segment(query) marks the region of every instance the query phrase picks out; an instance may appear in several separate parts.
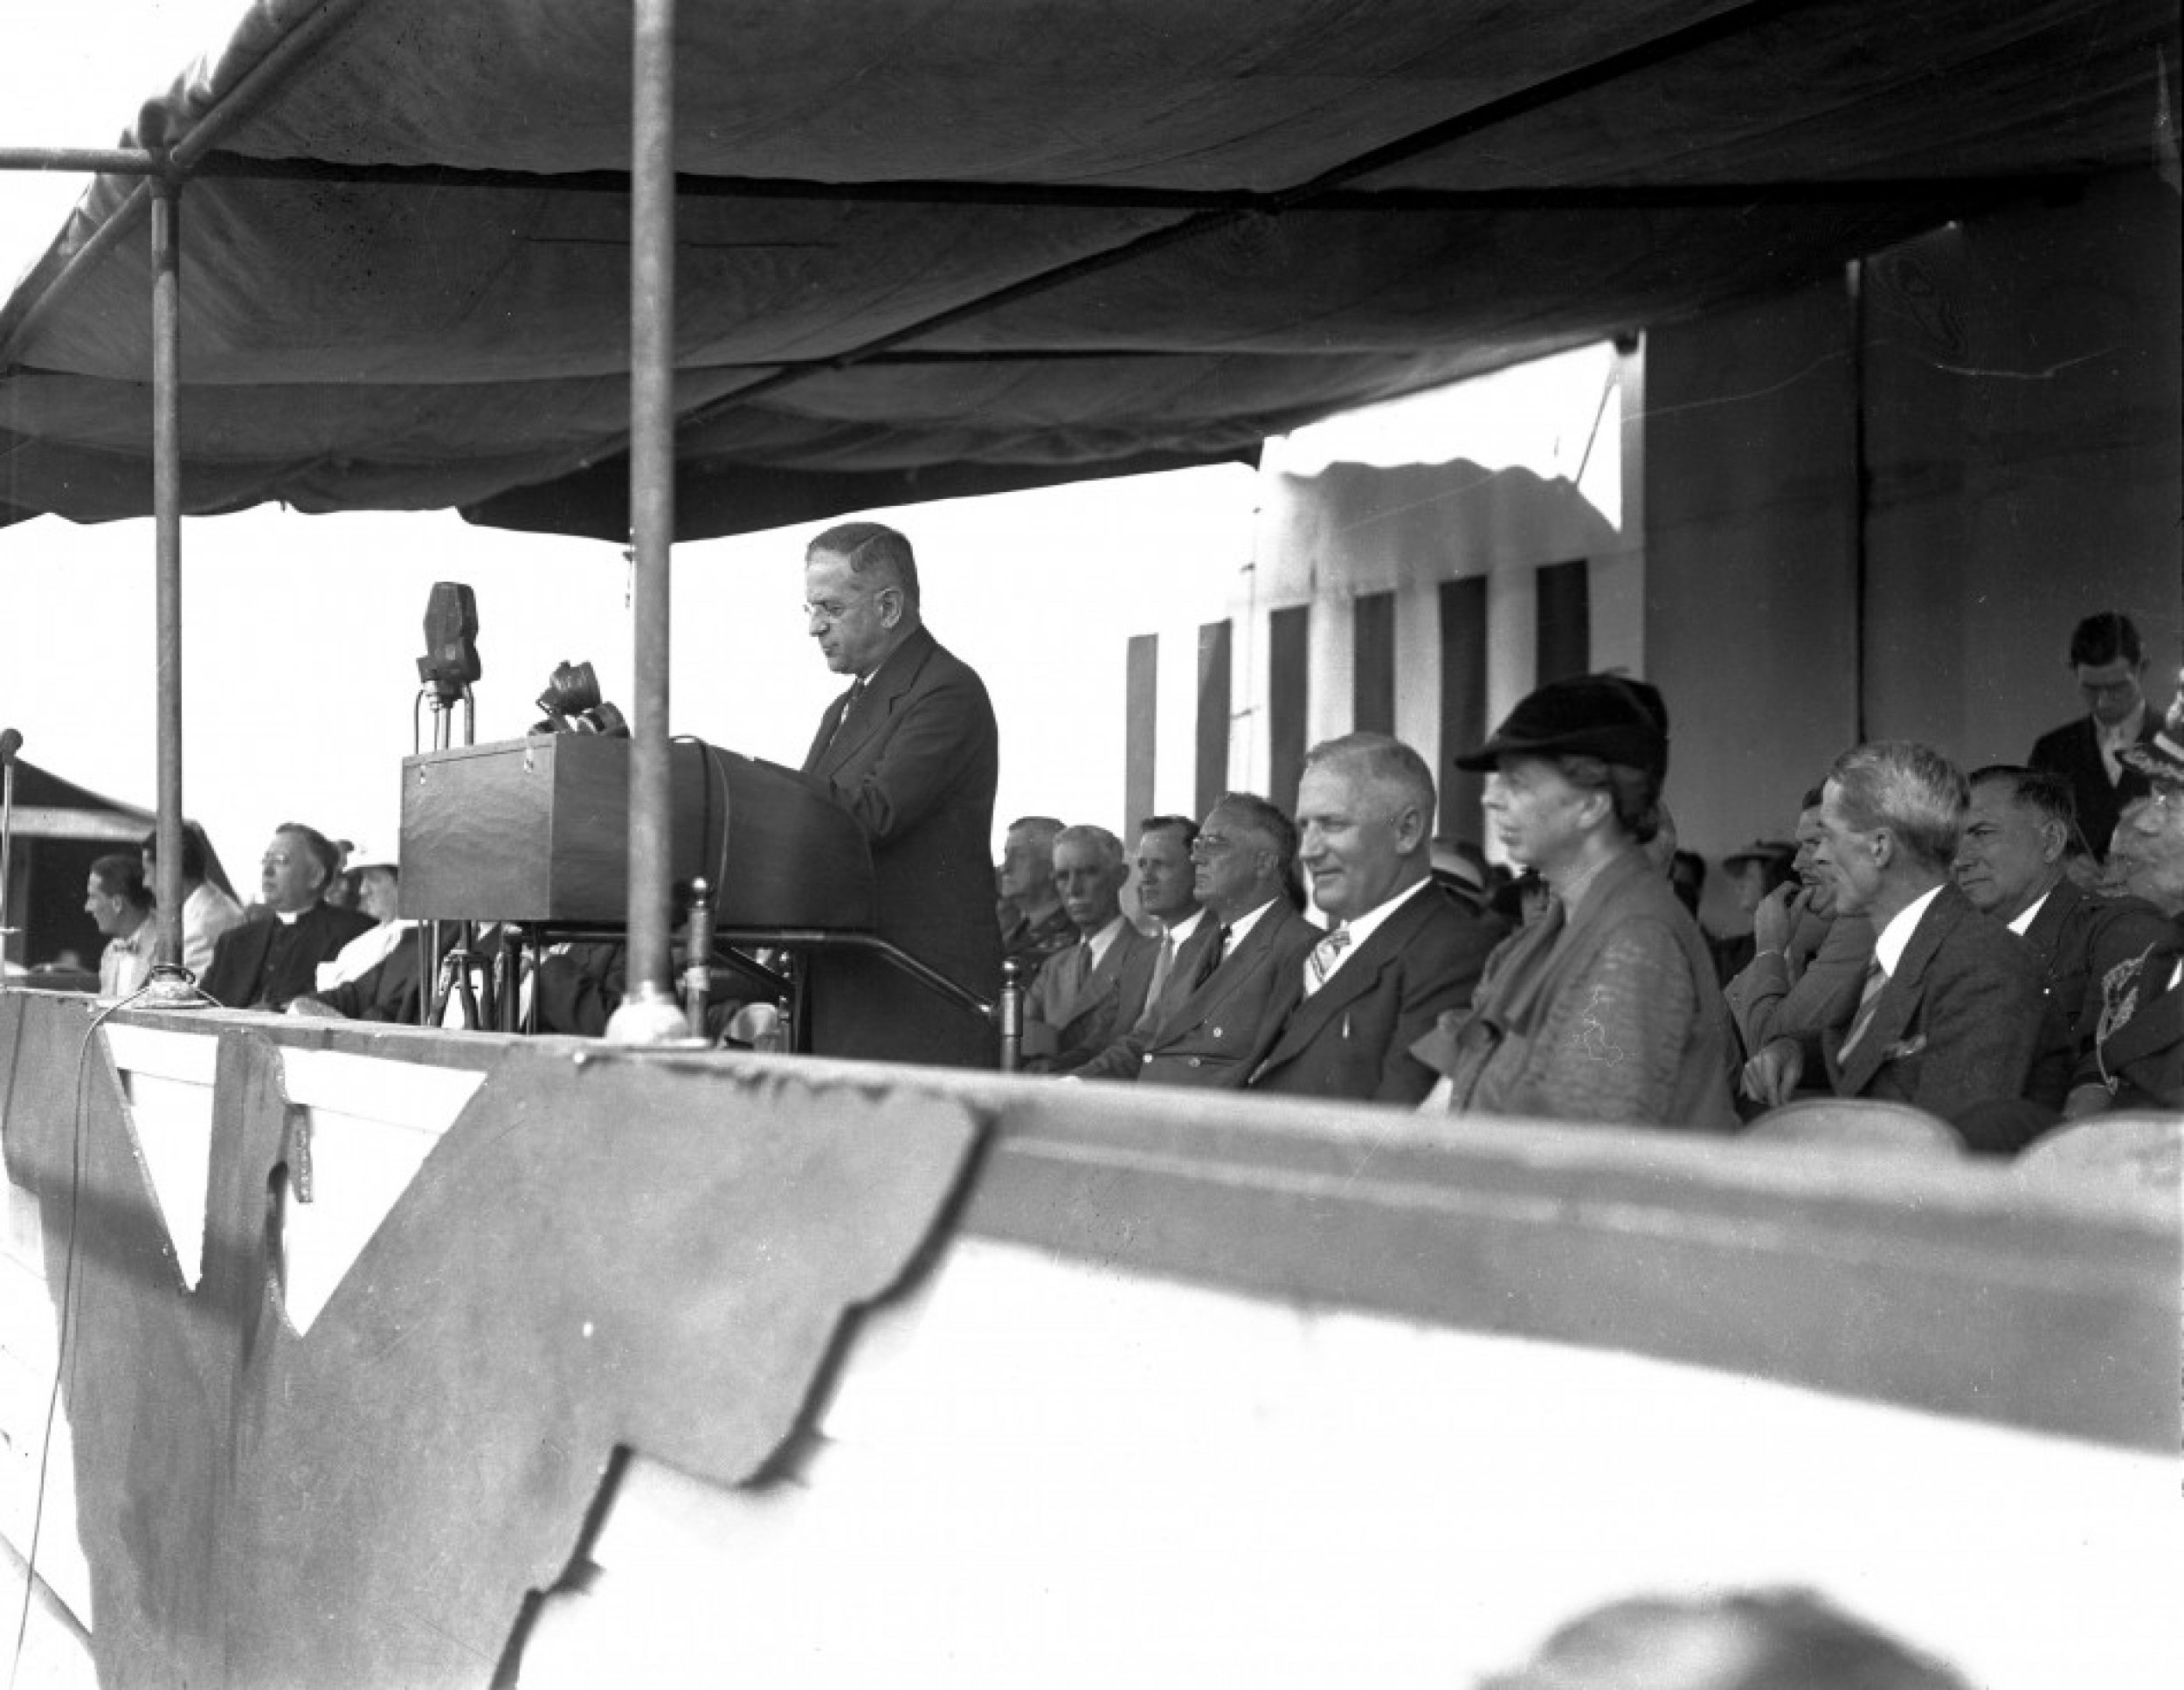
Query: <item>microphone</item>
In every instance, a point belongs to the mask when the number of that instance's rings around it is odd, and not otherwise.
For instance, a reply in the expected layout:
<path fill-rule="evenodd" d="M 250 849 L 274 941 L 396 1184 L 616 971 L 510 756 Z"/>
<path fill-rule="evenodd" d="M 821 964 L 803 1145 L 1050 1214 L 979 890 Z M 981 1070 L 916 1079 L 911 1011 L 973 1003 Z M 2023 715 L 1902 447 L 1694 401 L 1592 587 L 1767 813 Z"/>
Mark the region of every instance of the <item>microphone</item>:
<path fill-rule="evenodd" d="M 24 742 L 24 735 L 13 727 L 0 731 L 0 765 L 13 765 Z"/>

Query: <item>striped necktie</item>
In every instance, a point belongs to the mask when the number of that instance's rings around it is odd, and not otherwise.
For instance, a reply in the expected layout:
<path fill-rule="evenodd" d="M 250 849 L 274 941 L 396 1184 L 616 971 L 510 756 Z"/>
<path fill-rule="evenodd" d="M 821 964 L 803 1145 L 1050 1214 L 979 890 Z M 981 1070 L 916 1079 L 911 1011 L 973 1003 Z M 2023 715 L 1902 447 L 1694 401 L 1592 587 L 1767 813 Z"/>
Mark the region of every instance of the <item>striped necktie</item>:
<path fill-rule="evenodd" d="M 1869 1029 L 1883 988 L 1888 978 L 1887 973 L 1876 957 L 1870 960 L 1861 998 L 1848 1033 L 1837 1053 L 1838 1064 L 1847 1061 L 1852 1050 Z"/>
<path fill-rule="evenodd" d="M 1309 996 L 1322 987 L 1336 968 L 1342 955 L 1351 941 L 1351 935 L 1345 925 L 1338 925 L 1317 943 L 1307 959 L 1307 980 L 1305 995 Z"/>

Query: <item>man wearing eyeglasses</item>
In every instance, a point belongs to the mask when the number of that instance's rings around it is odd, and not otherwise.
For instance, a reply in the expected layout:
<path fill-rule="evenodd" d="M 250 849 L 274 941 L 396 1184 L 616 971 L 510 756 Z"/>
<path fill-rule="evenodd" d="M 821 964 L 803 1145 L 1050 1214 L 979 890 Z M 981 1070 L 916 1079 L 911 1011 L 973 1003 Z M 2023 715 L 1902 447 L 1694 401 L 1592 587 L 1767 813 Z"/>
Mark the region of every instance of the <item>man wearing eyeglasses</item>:
<path fill-rule="evenodd" d="M 1248 1061 L 1266 1044 L 1273 1020 L 1287 1008 L 1289 988 L 1321 934 L 1299 914 L 1289 894 L 1289 876 L 1297 848 L 1296 827 L 1281 810 L 1256 794 L 1231 793 L 1218 801 L 1189 842 L 1197 925 L 1178 951 L 1164 1001 L 1151 1006 L 1135 1028 L 1080 1071 L 1082 1077 L 1184 1085 L 1236 1088 L 1245 1079 Z"/>
<path fill-rule="evenodd" d="M 881 524 L 854 522 L 827 530 L 807 546 L 804 579 L 806 626 L 831 670 L 852 682 L 825 713 L 802 769 L 858 822 L 872 848 L 877 934 L 983 998 L 998 990 L 1001 955 L 989 851 L 998 768 L 998 729 L 985 689 L 977 673 L 941 647 L 922 623 L 915 557 L 907 537 Z M 994 1066 L 999 1041 L 984 1019 L 941 996 L 881 959 L 853 952 L 820 953 L 812 965 L 813 1047 L 821 1055 L 976 1067 Z"/>
<path fill-rule="evenodd" d="M 334 846 L 321 832 L 299 823 L 284 821 L 275 831 L 262 857 L 260 892 L 267 916 L 244 923 L 222 934 L 198 985 L 218 1004 L 236 1008 L 284 1009 L 291 1000 L 312 991 L 317 964 L 331 959 L 347 942 L 374 925 L 372 918 L 357 911 L 339 909 L 324 903 L 323 895 L 339 861 Z"/>
<path fill-rule="evenodd" d="M 2057 772 L 2070 780 L 2078 826 L 2094 858 L 2105 860 L 2116 821 L 2125 807 L 2149 792 L 2148 781 L 2120 755 L 2127 748 L 2151 741 L 2158 726 L 2140 689 L 2145 661 L 2139 633 L 2128 615 L 2107 611 L 2084 619 L 2073 632 L 2068 660 L 2089 713 L 2039 738 L 2028 761 L 2031 769 Z"/>

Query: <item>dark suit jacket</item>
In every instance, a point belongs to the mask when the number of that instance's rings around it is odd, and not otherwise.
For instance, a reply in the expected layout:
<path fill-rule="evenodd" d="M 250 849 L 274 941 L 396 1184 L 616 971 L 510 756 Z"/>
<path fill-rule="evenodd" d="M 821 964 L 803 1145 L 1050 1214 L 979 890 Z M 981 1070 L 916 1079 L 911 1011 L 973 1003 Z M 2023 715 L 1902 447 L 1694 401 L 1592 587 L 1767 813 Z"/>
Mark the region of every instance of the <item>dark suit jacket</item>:
<path fill-rule="evenodd" d="M 2118 964 L 2174 944 L 2174 928 L 2153 906 L 2134 897 L 2094 897 L 2065 879 L 2049 892 L 2023 938 L 2040 966 L 2048 1015 L 2041 1048 L 2026 1095 L 2058 1109 L 2067 1094 L 2071 1073 L 2091 1044 L 2101 1014 L 2104 978 Z"/>
<path fill-rule="evenodd" d="M 374 926 L 373 919 L 358 911 L 337 909 L 320 902 L 286 925 L 271 915 L 245 922 L 221 935 L 199 986 L 205 994 L 226 1007 L 284 1008 L 291 998 L 313 993 L 317 964 L 331 959 L 349 940 Z"/>
<path fill-rule="evenodd" d="M 1302 995 L 1302 964 L 1290 971 L 1261 1053 L 1248 1068 L 1249 1089 L 1272 1093 L 1414 1105 L 1424 1098 L 1439 1076 L 1411 1053 L 1411 1046 L 1434 1026 L 1441 1011 L 1468 1006 L 1487 956 L 1502 935 L 1499 925 L 1461 913 L 1429 887 L 1407 899 L 1353 952 L 1325 985 L 1308 998 Z"/>
<path fill-rule="evenodd" d="M 2024 1087 L 2042 1032 L 2043 1008 L 2038 966 L 2031 950 L 2003 925 L 1979 912 L 1953 884 L 1944 883 L 1922 915 L 1897 967 L 1883 987 L 1870 1024 L 1846 1063 L 1837 1058 L 1849 1023 L 1824 1029 L 1816 1038 L 1831 1086 L 1837 1094 L 1904 1102 L 1951 1121 L 1983 1100 L 2017 1098 Z M 1805 1035 L 1808 1065 L 1813 1055 L 1814 1035 Z"/>
<path fill-rule="evenodd" d="M 2167 987 L 2176 963 L 2177 937 L 2173 933 L 2170 947 L 2118 971 L 2109 984 L 2111 1026 L 2108 1038 L 2100 1041 L 2077 1077 L 2080 1084 L 2104 1084 L 2111 1090 L 2111 1109 L 2184 1109 L 2184 985 Z"/>
<path fill-rule="evenodd" d="M 2090 714 L 2039 737 L 2028 760 L 2031 768 L 2063 773 L 2070 782 L 2081 830 L 2094 855 L 2105 858 L 2112 833 L 2123 808 L 2151 790 L 2146 777 L 2125 766 L 2118 783 L 2111 785 L 2099 751 L 2097 726 Z M 2150 742 L 2160 725 L 2159 713 L 2149 705 L 2139 738 L 2139 744 Z"/>
<path fill-rule="evenodd" d="M 1074 955 L 1068 949 L 1054 953 L 1033 983 L 1025 1001 L 1025 1070 L 1035 1072 L 1066 1073 L 1079 1070 L 1140 1017 L 1162 945 L 1125 921 L 1081 990 L 1068 983 Z"/>
<path fill-rule="evenodd" d="M 1304 959 L 1321 933 L 1279 897 L 1206 979 L 1177 996 L 1155 1027 L 1136 1030 L 1082 1071 L 1089 1078 L 1095 1073 L 1149 1083 L 1225 1087 L 1240 1087 L 1247 1077 L 1247 1060 L 1267 1045 L 1274 1019 L 1296 997 Z M 1195 969 L 1208 954 L 1219 926 L 1211 915 L 1178 957 L 1177 970 Z"/>
<path fill-rule="evenodd" d="M 827 710 L 802 768 L 858 821 L 870 845 L 875 881 L 878 934 L 985 999 L 999 990 L 1000 951 L 991 859 L 992 808 L 998 773 L 998 730 L 983 682 L 921 627 L 881 664 L 840 734 L 834 733 L 847 693 Z M 819 1054 L 978 1067 L 995 1066 L 999 1045 L 994 1028 L 878 958 L 821 952 L 812 965 L 813 1044 Z"/>

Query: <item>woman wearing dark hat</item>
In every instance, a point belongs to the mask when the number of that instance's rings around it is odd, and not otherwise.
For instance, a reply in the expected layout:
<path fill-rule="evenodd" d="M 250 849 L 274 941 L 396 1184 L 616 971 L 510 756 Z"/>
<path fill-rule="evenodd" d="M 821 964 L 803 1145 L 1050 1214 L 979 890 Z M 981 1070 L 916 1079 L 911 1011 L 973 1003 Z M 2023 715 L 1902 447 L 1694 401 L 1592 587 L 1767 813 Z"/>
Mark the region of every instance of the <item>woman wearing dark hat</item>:
<path fill-rule="evenodd" d="M 1667 714 L 1657 690 L 1643 682 L 1603 674 L 1551 683 L 1525 698 L 1479 751 L 1456 760 L 1457 768 L 1490 771 L 1485 809 L 1510 857 L 1538 872 L 1553 894 L 1545 914 L 1509 939 L 1489 960 L 1469 1015 L 1448 1014 L 1413 1052 L 1446 1077 L 1427 1104 L 1462 1112 L 1730 1131 L 1737 1125 L 1730 1087 L 1737 1043 L 1704 937 L 1642 848 L 1658 828 L 1660 791 L 1667 764 Z"/>

